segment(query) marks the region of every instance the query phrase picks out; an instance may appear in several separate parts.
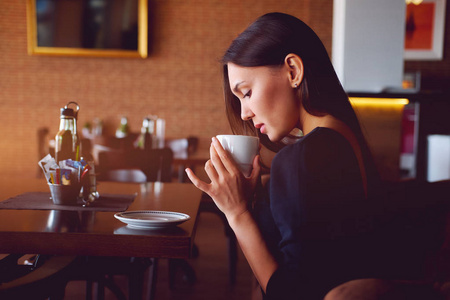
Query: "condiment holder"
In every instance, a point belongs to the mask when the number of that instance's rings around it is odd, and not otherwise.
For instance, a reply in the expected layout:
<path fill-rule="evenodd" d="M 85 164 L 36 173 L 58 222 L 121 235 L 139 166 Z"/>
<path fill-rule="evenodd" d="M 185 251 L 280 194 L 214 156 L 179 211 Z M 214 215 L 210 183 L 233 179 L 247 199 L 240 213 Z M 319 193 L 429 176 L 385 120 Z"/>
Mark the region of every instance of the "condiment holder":
<path fill-rule="evenodd" d="M 51 198 L 54 204 L 61 205 L 77 205 L 77 201 L 80 193 L 81 188 L 81 184 L 74 184 L 68 185 L 58 184 L 54 184 L 48 183 L 50 190 L 51 194 Z"/>

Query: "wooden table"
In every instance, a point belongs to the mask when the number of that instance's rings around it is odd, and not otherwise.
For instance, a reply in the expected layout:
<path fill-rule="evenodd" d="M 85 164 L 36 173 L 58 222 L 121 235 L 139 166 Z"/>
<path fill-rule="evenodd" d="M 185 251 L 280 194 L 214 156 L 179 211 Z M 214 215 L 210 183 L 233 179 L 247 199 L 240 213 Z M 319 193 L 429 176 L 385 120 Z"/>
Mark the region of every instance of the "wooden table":
<path fill-rule="evenodd" d="M 194 238 L 201 192 L 191 184 L 173 183 L 151 183 L 139 184 L 100 182 L 98 186 L 99 193 L 126 194 L 138 194 L 128 210 L 159 210 L 179 212 L 189 214 L 192 219 L 182 224 L 169 229 L 157 230 L 135 230 L 128 228 L 125 224 L 114 218 L 114 212 L 97 212 L 85 211 L 81 208 L 78 212 L 70 211 L 44 210 L 18 210 L 0 209 L 0 253 L 32 253 L 66 255 L 115 256 L 169 258 L 189 258 Z M 0 178 L 0 194 L 1 200 L 28 191 L 49 191 L 45 179 L 30 179 Z"/>

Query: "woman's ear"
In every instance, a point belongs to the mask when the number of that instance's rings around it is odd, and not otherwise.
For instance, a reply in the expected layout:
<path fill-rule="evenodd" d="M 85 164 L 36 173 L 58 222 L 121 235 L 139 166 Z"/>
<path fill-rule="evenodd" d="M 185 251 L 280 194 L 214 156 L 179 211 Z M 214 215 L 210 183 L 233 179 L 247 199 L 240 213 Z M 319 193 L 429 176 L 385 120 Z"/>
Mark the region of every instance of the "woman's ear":
<path fill-rule="evenodd" d="M 289 72 L 289 80 L 291 84 L 292 87 L 295 88 L 299 87 L 302 81 L 304 73 L 303 63 L 301 59 L 298 55 L 291 53 L 285 57 L 285 65 L 287 68 Z"/>

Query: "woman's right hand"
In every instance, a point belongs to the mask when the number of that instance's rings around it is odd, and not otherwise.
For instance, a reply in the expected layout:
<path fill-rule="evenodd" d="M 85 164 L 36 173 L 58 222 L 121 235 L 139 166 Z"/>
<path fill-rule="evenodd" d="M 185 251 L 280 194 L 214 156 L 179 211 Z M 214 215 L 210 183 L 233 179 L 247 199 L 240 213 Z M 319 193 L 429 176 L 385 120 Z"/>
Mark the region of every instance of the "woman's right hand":
<path fill-rule="evenodd" d="M 250 177 L 245 177 L 238 167 L 229 153 L 225 151 L 217 139 L 213 137 L 210 149 L 210 158 L 205 165 L 205 170 L 211 182 L 207 183 L 201 180 L 193 173 L 191 169 L 186 169 L 186 173 L 195 186 L 210 196 L 214 201 L 220 210 L 226 215 L 227 219 L 234 218 L 248 210 L 248 202 L 252 200 L 256 186 L 259 180 L 260 167 L 259 164 L 259 156 L 256 156 L 253 162 L 253 169 Z"/>

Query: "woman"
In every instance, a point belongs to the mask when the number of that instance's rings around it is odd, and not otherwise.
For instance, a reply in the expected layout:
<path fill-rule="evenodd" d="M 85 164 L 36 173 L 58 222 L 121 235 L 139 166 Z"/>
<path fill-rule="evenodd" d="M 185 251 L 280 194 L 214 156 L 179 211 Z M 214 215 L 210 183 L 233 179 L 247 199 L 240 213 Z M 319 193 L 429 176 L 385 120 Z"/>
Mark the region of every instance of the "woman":
<path fill-rule="evenodd" d="M 261 187 L 259 155 L 255 158 L 251 175 L 247 178 L 243 176 L 217 140 L 213 137 L 210 152 L 211 158 L 204 167 L 211 181 L 207 183 L 200 180 L 190 169 L 185 170 L 193 184 L 209 195 L 226 217 L 267 299 L 321 299 L 334 287 L 348 280 L 377 276 L 377 257 L 374 253 L 376 242 L 369 238 L 371 205 L 378 177 L 356 116 L 336 75 L 324 46 L 315 33 L 303 22 L 292 16 L 280 13 L 269 13 L 259 18 L 234 40 L 223 58 L 225 98 L 228 118 L 234 133 L 258 135 L 264 147 L 278 152 L 271 163 L 270 178 L 265 188 Z M 291 132 L 303 131 L 304 137 L 297 139 Z"/>

